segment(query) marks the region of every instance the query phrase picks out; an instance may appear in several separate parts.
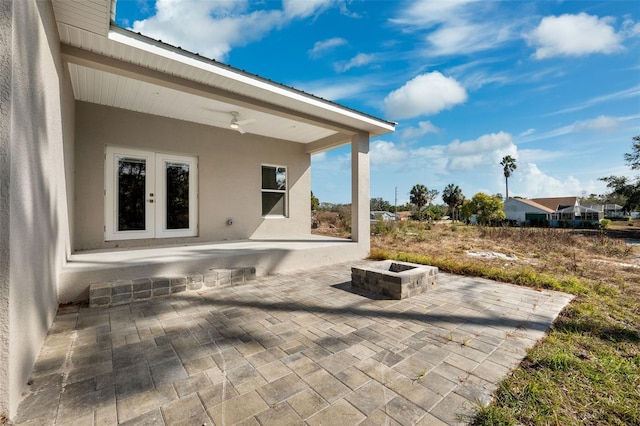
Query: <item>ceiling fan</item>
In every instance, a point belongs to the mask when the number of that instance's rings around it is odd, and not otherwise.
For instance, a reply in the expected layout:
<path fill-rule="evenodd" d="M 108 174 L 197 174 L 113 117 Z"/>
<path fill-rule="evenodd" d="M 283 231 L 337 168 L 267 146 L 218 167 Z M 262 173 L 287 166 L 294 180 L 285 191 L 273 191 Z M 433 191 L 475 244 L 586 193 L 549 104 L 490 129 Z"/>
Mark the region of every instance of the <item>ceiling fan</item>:
<path fill-rule="evenodd" d="M 232 116 L 232 118 L 229 125 L 230 128 L 236 130 L 240 133 L 243 134 L 247 132 L 242 128 L 243 125 L 251 123 L 257 120 L 253 119 L 238 120 L 239 115 L 239 113 L 235 111 L 229 112 Z"/>

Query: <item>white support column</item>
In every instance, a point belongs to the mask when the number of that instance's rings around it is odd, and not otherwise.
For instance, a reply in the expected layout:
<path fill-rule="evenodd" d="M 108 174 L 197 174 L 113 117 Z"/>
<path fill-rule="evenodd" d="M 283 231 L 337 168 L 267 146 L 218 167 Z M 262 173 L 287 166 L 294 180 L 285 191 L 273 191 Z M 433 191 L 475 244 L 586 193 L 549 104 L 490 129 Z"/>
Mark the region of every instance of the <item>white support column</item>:
<path fill-rule="evenodd" d="M 360 251 L 365 255 L 369 253 L 370 249 L 370 177 L 369 154 L 369 136 L 366 132 L 353 135 L 351 144 L 352 192 L 351 222 L 352 240 L 358 243 Z"/>

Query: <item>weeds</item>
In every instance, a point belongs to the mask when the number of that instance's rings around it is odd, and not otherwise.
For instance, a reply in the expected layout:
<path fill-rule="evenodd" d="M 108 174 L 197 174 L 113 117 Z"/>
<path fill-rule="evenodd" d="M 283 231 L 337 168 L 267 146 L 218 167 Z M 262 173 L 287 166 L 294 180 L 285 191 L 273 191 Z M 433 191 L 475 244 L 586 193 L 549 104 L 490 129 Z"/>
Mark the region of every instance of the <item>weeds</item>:
<path fill-rule="evenodd" d="M 414 380 L 416 382 L 420 380 L 426 375 L 427 371 L 428 370 L 424 369 L 422 371 L 418 373 L 418 374 Z"/>

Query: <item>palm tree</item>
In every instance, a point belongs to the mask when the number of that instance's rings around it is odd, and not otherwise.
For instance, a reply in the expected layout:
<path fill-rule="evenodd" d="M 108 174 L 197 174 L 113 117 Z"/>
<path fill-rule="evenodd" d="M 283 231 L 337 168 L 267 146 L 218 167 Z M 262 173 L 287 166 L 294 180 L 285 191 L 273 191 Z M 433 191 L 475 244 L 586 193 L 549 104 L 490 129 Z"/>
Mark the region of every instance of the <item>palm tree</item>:
<path fill-rule="evenodd" d="M 506 195 L 505 200 L 508 200 L 509 196 L 508 185 L 508 178 L 512 175 L 513 171 L 517 168 L 516 161 L 514 158 L 509 155 L 504 157 L 500 163 L 503 167 L 504 176 L 505 176 L 506 191 Z"/>
<path fill-rule="evenodd" d="M 455 221 L 457 217 L 457 209 L 464 203 L 465 199 L 459 186 L 452 184 L 448 184 L 445 188 L 443 192 L 442 199 L 449 207 L 452 219 Z"/>
<path fill-rule="evenodd" d="M 429 201 L 429 191 L 423 184 L 417 184 L 413 186 L 410 192 L 410 200 L 411 204 L 415 205 L 417 209 L 419 219 L 422 220 L 422 209 Z"/>

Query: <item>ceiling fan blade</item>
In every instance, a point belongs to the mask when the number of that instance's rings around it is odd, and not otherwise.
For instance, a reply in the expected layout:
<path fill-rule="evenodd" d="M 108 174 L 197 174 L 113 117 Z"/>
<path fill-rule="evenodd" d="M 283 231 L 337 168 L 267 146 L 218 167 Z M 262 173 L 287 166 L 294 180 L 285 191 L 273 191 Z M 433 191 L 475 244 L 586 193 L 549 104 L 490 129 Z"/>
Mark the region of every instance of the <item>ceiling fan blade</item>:
<path fill-rule="evenodd" d="M 241 126 L 247 124 L 251 123 L 256 121 L 256 119 L 247 119 L 243 120 L 239 120 L 235 123 Z"/>
<path fill-rule="evenodd" d="M 243 130 L 245 129 L 242 129 L 242 128 L 243 127 L 239 127 L 236 129 L 239 133 L 244 134 L 247 132 Z"/>

